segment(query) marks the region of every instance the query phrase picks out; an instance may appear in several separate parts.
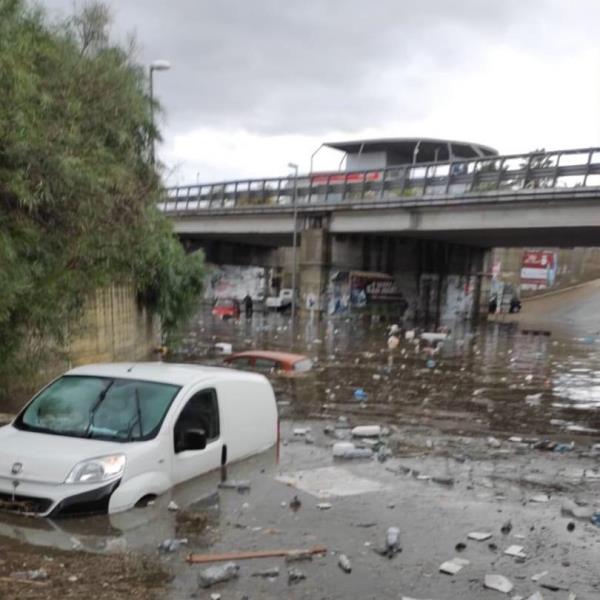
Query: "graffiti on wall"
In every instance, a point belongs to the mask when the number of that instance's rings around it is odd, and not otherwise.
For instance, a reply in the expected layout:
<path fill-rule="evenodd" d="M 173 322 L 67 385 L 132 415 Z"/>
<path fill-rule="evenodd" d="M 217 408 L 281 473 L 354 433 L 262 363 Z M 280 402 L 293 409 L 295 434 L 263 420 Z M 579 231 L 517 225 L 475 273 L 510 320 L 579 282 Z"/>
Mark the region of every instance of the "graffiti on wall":
<path fill-rule="evenodd" d="M 267 281 L 266 272 L 265 268 L 252 266 L 224 265 L 210 265 L 210 273 L 206 280 L 204 294 L 204 298 L 210 301 L 220 298 L 235 298 L 241 301 L 248 293 L 255 300 L 260 300 L 264 299 Z"/>

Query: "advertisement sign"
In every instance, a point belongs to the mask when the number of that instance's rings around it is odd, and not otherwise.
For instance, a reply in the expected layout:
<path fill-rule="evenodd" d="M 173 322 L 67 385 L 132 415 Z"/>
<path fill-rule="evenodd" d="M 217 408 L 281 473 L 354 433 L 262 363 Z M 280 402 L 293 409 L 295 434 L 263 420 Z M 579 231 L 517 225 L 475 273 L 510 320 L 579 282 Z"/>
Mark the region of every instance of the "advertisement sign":
<path fill-rule="evenodd" d="M 402 297 L 396 286 L 394 279 L 389 275 L 383 273 L 369 272 L 350 272 L 350 279 L 351 299 L 353 306 L 366 306 L 369 301 L 389 301 L 400 300 Z"/>
<path fill-rule="evenodd" d="M 521 289 L 542 289 L 552 286 L 555 280 L 557 264 L 557 256 L 554 251 L 544 250 L 525 250 L 523 254 L 521 273 Z"/>

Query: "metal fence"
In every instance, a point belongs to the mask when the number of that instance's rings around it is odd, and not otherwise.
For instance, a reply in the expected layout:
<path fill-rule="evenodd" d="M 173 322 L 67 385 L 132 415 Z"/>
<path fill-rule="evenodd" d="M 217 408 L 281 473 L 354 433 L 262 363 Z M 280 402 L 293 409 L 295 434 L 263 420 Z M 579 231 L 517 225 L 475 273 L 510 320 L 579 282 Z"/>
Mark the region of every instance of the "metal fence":
<path fill-rule="evenodd" d="M 297 206 L 331 206 L 348 203 L 397 201 L 424 202 L 445 198 L 478 197 L 489 195 L 517 195 L 521 192 L 552 190 L 565 192 L 572 189 L 600 187 L 600 148 L 588 148 L 471 159 L 398 166 L 375 170 L 345 172 L 317 173 L 297 176 Z M 258 209 L 270 210 L 292 205 L 295 177 L 250 179 L 167 188 L 167 199 L 158 205 L 162 211 L 171 214 L 200 213 L 213 210 Z"/>

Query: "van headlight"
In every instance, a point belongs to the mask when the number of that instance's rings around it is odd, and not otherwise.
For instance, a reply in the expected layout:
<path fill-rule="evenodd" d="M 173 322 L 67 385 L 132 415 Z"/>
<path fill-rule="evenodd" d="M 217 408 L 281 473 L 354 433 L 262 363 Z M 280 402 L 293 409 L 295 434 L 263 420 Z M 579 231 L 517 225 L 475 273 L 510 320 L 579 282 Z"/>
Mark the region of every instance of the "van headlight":
<path fill-rule="evenodd" d="M 71 484 L 74 483 L 97 483 L 114 479 L 122 474 L 124 470 L 126 462 L 126 458 L 124 454 L 116 454 L 90 459 L 76 464 L 67 477 L 65 483 Z"/>

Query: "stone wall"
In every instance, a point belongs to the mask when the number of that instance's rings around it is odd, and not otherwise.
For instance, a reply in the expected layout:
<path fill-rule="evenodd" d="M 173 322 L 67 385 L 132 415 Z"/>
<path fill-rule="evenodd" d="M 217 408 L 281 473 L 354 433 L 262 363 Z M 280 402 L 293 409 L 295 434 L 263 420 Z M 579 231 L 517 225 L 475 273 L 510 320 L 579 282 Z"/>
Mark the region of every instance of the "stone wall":
<path fill-rule="evenodd" d="M 132 286 L 112 286 L 98 291 L 91 297 L 81 320 L 72 330 L 71 340 L 67 353 L 70 364 L 77 365 L 100 362 L 130 361 L 148 359 L 159 341 L 159 333 L 158 320 L 139 305 L 135 291 Z"/>
<path fill-rule="evenodd" d="M 153 350 L 160 342 L 158 318 L 154 317 L 138 304 L 135 290 L 130 285 L 108 287 L 98 291 L 90 297 L 79 322 L 71 326 L 70 341 L 66 347 L 54 346 L 50 343 L 32 342 L 31 347 L 24 352 L 24 358 L 32 368 L 26 377 L 17 377 L 0 385 L 0 413 L 14 413 L 39 389 L 55 377 L 72 367 L 96 362 L 137 361 L 152 358 Z"/>

